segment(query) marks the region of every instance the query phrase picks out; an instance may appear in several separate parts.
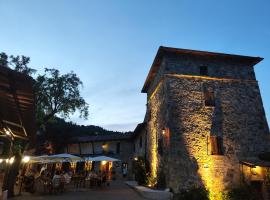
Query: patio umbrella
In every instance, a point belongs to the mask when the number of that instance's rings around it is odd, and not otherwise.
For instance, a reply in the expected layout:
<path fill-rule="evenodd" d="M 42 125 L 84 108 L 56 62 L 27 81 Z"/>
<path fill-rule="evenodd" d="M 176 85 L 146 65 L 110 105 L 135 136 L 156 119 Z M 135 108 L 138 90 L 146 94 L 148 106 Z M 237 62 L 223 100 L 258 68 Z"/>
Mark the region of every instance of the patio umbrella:
<path fill-rule="evenodd" d="M 117 161 L 121 161 L 118 159 L 106 156 L 98 156 L 96 157 L 89 157 L 85 158 L 85 160 L 90 161 L 113 161 L 111 162 Z"/>
<path fill-rule="evenodd" d="M 49 155 L 35 156 L 31 156 L 30 158 L 30 162 L 35 163 L 52 163 L 69 162 L 76 162 L 82 160 L 82 158 L 80 157 L 69 154 L 57 154 L 53 155 Z"/>
<path fill-rule="evenodd" d="M 74 162 L 81 161 L 82 159 L 81 157 L 69 154 L 63 153 L 65 154 L 57 154 L 48 156 L 50 160 L 56 160 L 62 162 Z"/>

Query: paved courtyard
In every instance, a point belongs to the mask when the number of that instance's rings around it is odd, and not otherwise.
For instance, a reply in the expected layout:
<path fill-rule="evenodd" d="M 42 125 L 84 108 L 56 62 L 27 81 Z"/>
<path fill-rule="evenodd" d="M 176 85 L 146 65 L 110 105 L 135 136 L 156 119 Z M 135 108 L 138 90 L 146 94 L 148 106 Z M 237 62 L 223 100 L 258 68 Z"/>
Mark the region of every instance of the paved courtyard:
<path fill-rule="evenodd" d="M 101 188 L 93 189 L 79 189 L 72 191 L 68 191 L 62 194 L 52 195 L 43 195 L 43 196 L 32 194 L 25 193 L 21 196 L 13 198 L 13 200 L 48 200 L 46 199 L 51 200 L 74 200 L 72 199 L 79 200 L 146 200 L 142 197 L 132 189 L 127 186 L 124 182 L 120 181 L 113 181 L 109 187 L 105 186 Z"/>

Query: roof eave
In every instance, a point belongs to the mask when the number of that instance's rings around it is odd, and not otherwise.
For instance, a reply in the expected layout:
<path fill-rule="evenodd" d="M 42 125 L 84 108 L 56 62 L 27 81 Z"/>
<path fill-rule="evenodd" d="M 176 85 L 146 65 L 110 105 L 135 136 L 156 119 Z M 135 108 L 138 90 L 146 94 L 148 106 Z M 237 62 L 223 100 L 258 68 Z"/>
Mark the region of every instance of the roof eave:
<path fill-rule="evenodd" d="M 193 54 L 209 56 L 229 57 L 233 58 L 242 59 L 248 62 L 253 66 L 257 64 L 263 60 L 263 58 L 259 57 L 246 56 L 233 54 L 220 53 L 205 51 L 194 50 L 186 49 L 175 48 L 160 46 L 158 50 L 154 60 L 152 64 L 143 87 L 141 91 L 143 93 L 147 93 L 148 90 L 152 80 L 155 74 L 158 69 L 158 66 L 157 66 L 164 55 L 164 53 L 170 53 L 189 54 Z"/>

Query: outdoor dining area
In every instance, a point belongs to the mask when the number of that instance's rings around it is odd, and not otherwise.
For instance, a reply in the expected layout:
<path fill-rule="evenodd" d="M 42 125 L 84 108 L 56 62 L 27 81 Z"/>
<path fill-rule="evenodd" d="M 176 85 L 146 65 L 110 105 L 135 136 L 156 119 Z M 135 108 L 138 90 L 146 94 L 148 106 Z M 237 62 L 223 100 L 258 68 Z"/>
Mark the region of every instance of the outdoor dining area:
<path fill-rule="evenodd" d="M 91 188 L 106 187 L 110 185 L 110 181 L 114 179 L 113 162 L 119 162 L 121 160 L 110 157 L 105 156 L 87 157 L 81 157 L 69 154 L 57 154 L 53 155 L 31 156 L 23 156 L 23 164 L 20 171 L 17 181 L 16 185 L 17 185 L 18 194 L 22 194 L 23 192 L 43 194 L 59 194 L 64 192 L 68 190 L 75 190 L 79 188 Z"/>

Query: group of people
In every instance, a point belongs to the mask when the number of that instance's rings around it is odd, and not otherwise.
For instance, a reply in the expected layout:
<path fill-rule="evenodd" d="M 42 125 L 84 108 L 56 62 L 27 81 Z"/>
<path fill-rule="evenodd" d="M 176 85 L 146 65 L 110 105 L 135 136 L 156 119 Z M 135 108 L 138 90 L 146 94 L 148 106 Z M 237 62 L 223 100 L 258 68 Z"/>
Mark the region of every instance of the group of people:
<path fill-rule="evenodd" d="M 40 184 L 43 188 L 43 192 L 52 192 L 63 191 L 65 185 L 71 182 L 72 173 L 71 172 L 67 172 L 56 170 L 54 174 L 52 176 L 52 174 L 48 169 L 44 168 L 42 168 L 39 173 L 36 169 L 31 169 L 27 172 L 23 178 L 24 187 L 26 191 L 31 192 L 33 192 L 40 188 Z"/>
<path fill-rule="evenodd" d="M 73 179 L 74 183 L 74 186 L 79 187 L 86 184 L 87 180 L 91 186 L 100 186 L 103 184 L 109 185 L 108 179 L 109 179 L 108 172 L 99 170 L 97 172 L 93 170 L 91 171 L 82 171 L 79 173 L 73 174 L 72 171 L 67 171 L 53 170 L 49 170 L 46 168 L 41 168 L 41 170 L 39 171 L 35 169 L 31 169 L 24 175 L 23 179 L 24 187 L 25 191 L 29 192 L 33 192 L 42 190 L 41 192 L 49 193 L 60 192 L 64 192 L 65 185 L 69 184 Z"/>
<path fill-rule="evenodd" d="M 107 183 L 107 185 L 109 184 L 108 180 L 108 176 L 106 172 L 107 171 L 101 171 L 99 170 L 97 174 L 95 171 L 91 171 L 87 174 L 86 179 L 86 180 L 90 180 L 91 182 L 91 180 L 96 181 L 97 185 L 99 185 Z"/>

